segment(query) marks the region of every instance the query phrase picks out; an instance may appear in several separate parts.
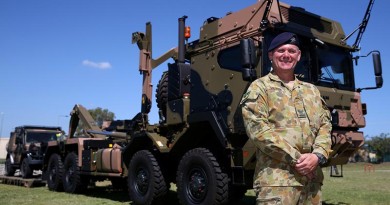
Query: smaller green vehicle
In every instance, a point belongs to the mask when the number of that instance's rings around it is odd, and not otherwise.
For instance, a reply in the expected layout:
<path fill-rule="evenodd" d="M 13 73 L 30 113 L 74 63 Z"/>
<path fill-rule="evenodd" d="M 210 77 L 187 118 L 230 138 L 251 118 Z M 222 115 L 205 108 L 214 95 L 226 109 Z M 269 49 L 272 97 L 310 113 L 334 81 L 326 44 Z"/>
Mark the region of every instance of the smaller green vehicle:
<path fill-rule="evenodd" d="M 15 130 L 11 133 L 9 142 L 6 147 L 7 153 L 6 161 L 5 166 L 5 176 L 14 176 L 17 169 L 20 169 L 20 173 L 23 178 L 29 178 L 33 176 L 33 170 L 42 170 L 43 159 L 47 142 L 53 140 L 57 140 L 57 137 L 61 137 L 64 133 L 60 127 L 36 126 L 27 125 L 15 127 Z"/>

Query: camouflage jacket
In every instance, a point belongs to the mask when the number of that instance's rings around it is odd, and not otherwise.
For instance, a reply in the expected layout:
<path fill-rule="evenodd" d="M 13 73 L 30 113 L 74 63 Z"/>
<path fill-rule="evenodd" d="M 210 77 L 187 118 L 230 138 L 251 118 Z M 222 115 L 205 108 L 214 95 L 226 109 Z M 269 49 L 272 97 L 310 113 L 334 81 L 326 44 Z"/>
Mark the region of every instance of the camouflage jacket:
<path fill-rule="evenodd" d="M 254 186 L 301 186 L 308 182 L 308 178 L 299 174 L 295 171 L 294 167 L 301 154 L 306 153 L 320 153 L 327 159 L 331 150 L 331 141 L 330 134 L 331 130 L 330 113 L 320 95 L 319 91 L 314 85 L 295 79 L 292 91 L 275 75 L 271 73 L 256 80 L 251 84 L 241 100 L 242 113 L 247 133 L 257 148 L 257 162 L 254 180 Z M 313 180 L 316 182 L 322 182 L 323 178 L 322 170 L 319 166 L 316 171 L 317 177 Z"/>

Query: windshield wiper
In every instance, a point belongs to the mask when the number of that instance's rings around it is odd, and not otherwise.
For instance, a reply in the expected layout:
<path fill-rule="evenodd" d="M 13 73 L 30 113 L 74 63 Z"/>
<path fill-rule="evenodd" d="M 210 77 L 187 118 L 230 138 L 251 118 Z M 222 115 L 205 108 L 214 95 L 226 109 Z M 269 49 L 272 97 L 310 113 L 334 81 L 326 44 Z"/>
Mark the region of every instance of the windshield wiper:
<path fill-rule="evenodd" d="M 320 79 L 328 81 L 333 83 L 334 87 L 338 89 L 340 84 L 339 80 L 334 78 L 330 71 L 329 71 L 328 67 L 329 66 L 325 67 L 324 68 L 326 72 L 329 77 L 324 77 L 321 75 Z"/>

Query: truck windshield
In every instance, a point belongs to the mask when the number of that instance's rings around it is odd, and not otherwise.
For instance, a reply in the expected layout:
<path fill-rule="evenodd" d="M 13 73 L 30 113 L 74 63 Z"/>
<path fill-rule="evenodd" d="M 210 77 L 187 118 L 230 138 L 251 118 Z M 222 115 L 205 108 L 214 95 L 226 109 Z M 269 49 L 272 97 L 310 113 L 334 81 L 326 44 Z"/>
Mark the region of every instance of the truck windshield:
<path fill-rule="evenodd" d="M 352 70 L 352 61 L 349 52 L 343 49 L 336 47 L 332 46 L 328 46 L 325 48 L 317 48 L 317 56 L 319 69 L 318 70 L 318 85 L 329 87 L 333 87 L 342 89 L 353 90 L 354 88 Z"/>
<path fill-rule="evenodd" d="M 353 73 L 352 55 L 348 49 L 328 44 L 320 46 L 312 42 L 312 39 L 299 36 L 301 53 L 301 59 L 297 64 L 294 71 L 298 79 L 320 86 L 353 91 L 355 88 Z M 268 74 L 271 70 L 271 64 L 267 54 L 263 55 L 264 61 L 262 75 Z M 269 35 L 265 34 L 265 45 L 268 45 L 276 34 L 270 33 Z"/>
<path fill-rule="evenodd" d="M 52 140 L 56 140 L 56 133 L 38 132 L 28 132 L 26 136 L 26 142 L 28 143 L 32 143 L 47 142 Z"/>

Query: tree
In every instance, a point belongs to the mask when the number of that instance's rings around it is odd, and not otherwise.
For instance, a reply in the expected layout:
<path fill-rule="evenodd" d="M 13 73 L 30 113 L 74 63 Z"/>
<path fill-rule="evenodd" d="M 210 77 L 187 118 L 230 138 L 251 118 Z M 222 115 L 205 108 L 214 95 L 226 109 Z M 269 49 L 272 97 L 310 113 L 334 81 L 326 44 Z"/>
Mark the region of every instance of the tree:
<path fill-rule="evenodd" d="M 98 107 L 94 109 L 88 109 L 88 110 L 91 115 L 95 120 L 97 124 L 101 129 L 102 126 L 104 121 L 113 121 L 115 118 L 115 114 L 107 109 L 103 109 L 103 108 Z"/>
<path fill-rule="evenodd" d="M 92 109 L 88 109 L 88 111 L 92 117 L 95 121 L 99 128 L 102 128 L 103 122 L 106 121 L 113 121 L 115 118 L 115 114 L 107 109 L 104 109 L 100 107 L 99 107 Z M 82 121 L 79 121 L 78 125 L 76 129 L 75 136 L 81 136 L 83 132 L 82 131 L 84 126 L 83 125 Z"/>
<path fill-rule="evenodd" d="M 386 133 L 382 133 L 378 136 L 375 136 L 371 138 L 372 139 L 366 141 L 366 143 L 368 146 L 370 150 L 375 151 L 380 161 L 383 160 L 383 159 L 386 154 L 390 154 L 390 133 L 384 134 Z"/>

